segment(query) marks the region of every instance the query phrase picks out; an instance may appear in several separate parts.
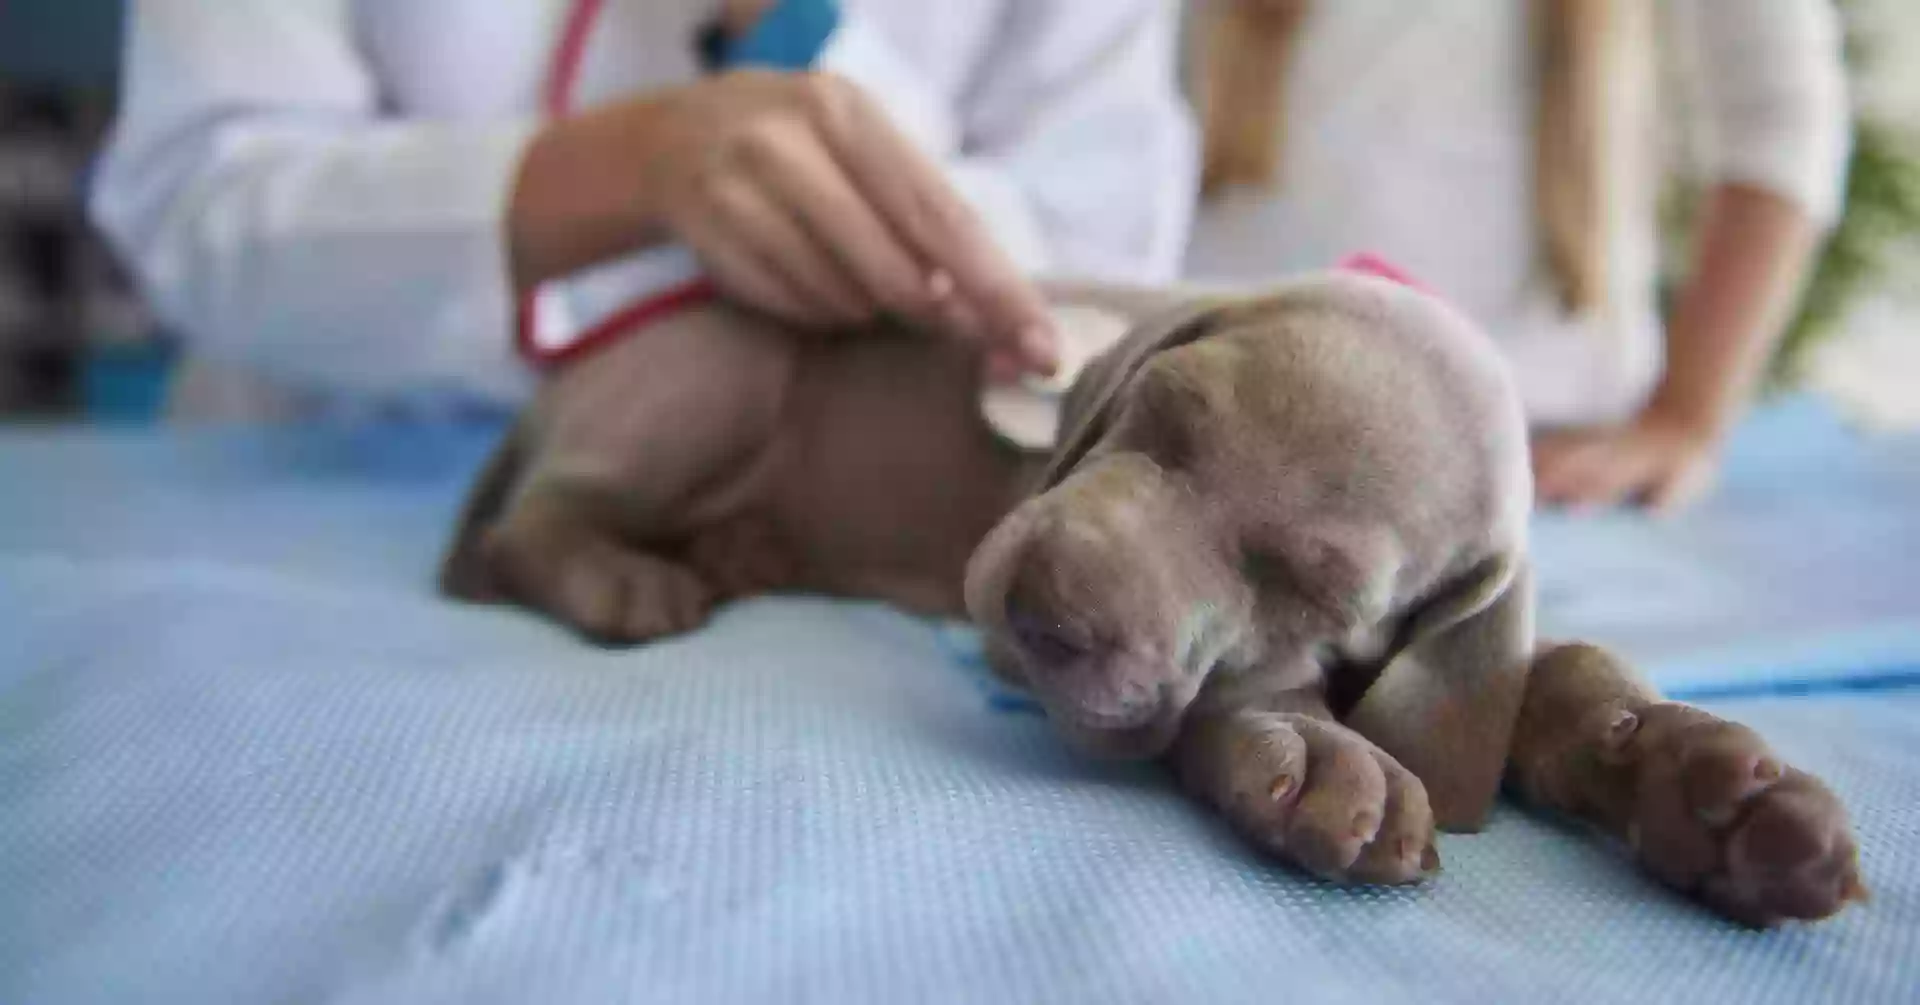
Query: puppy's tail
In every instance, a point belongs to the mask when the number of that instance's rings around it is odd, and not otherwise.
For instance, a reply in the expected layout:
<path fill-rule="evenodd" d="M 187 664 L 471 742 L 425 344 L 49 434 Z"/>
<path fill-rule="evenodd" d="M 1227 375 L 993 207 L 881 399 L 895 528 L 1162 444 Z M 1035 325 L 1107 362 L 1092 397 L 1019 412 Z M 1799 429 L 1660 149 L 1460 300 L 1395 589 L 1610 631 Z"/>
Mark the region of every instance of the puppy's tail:
<path fill-rule="evenodd" d="M 500 598 L 482 547 L 486 535 L 501 512 L 518 479 L 522 463 L 521 430 L 512 429 L 489 459 L 465 502 L 452 542 L 440 565 L 438 587 L 443 596 L 484 604 Z"/>

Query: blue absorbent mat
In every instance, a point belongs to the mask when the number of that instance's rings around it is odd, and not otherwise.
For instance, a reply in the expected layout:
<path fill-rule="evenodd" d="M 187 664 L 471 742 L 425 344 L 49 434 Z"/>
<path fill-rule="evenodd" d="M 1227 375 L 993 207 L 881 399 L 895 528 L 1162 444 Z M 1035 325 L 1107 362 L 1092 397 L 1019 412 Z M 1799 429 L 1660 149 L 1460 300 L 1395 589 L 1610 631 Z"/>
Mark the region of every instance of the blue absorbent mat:
<path fill-rule="evenodd" d="M 1421 889 L 1355 892 L 1324 887 L 1263 862 L 1149 768 L 1085 764 L 966 661 L 967 634 L 866 605 L 774 599 L 734 607 L 702 634 L 637 652 L 598 652 L 518 612 L 446 605 L 431 594 L 432 563 L 495 427 L 0 434 L 0 1002 L 986 1001 L 991 1002 L 1908 1002 L 1920 1000 L 1920 729 L 1918 576 L 1902 561 L 1920 537 L 1920 443 L 1852 439 L 1820 408 L 1799 401 L 1758 416 L 1735 451 L 1720 497 L 1679 522 L 1541 520 L 1538 534 L 1546 631 L 1604 641 L 1636 657 L 1663 683 L 1755 725 L 1790 759 L 1825 776 L 1854 810 L 1874 902 L 1827 925 L 1756 934 L 1721 923 L 1672 897 L 1577 832 L 1505 809 L 1485 834 L 1442 838 L 1446 872 Z"/>

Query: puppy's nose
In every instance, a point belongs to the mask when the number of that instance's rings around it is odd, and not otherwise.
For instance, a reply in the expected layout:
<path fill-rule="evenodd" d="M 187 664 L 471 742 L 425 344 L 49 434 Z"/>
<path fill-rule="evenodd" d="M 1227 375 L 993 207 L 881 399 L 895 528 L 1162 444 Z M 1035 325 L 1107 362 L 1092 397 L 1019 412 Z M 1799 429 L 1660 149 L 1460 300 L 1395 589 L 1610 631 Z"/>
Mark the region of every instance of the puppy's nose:
<path fill-rule="evenodd" d="M 1164 698 L 1160 685 L 1150 676 L 1137 672 L 1140 668 L 1107 646 L 1098 645 L 1076 630 L 1021 604 L 1010 603 L 1006 612 L 1006 626 L 1026 665 L 1031 683 L 1043 693 L 1053 695 L 1051 714 L 1062 716 L 1083 728 L 1098 730 L 1132 729 L 1155 718 Z"/>

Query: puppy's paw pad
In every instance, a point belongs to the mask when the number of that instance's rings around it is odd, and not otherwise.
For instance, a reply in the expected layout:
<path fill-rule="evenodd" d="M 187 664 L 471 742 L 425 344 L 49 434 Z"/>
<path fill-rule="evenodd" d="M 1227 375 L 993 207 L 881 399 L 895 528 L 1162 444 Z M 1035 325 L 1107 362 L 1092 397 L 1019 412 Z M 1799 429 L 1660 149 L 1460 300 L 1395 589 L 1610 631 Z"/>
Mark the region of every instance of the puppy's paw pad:
<path fill-rule="evenodd" d="M 1230 797 L 1223 809 L 1233 824 L 1258 846 L 1320 877 L 1337 882 L 1397 884 L 1417 882 L 1438 869 L 1432 818 L 1423 785 L 1392 758 L 1353 731 L 1322 719 L 1286 713 L 1249 713 L 1241 719 L 1242 730 L 1231 767 Z"/>
<path fill-rule="evenodd" d="M 1377 746 L 1372 753 L 1380 766 L 1387 790 L 1384 820 L 1348 871 L 1348 879 L 1364 883 L 1399 884 L 1417 882 L 1439 871 L 1441 865 L 1435 842 L 1435 824 L 1425 789 L 1420 780 Z"/>
<path fill-rule="evenodd" d="M 1634 809 L 1627 837 L 1648 870 L 1668 884 L 1694 894 L 1721 913 L 1744 924 L 1766 928 L 1790 919 L 1815 920 L 1831 916 L 1853 901 L 1867 899 L 1858 869 L 1857 848 L 1843 805 L 1819 779 L 1783 764 L 1754 731 L 1684 705 L 1661 703 L 1638 710 L 1642 725 L 1632 747 L 1639 757 Z"/>
<path fill-rule="evenodd" d="M 1246 718 L 1249 725 L 1235 740 L 1228 784 L 1230 802 L 1226 809 L 1231 819 L 1255 841 L 1274 848 L 1280 844 L 1307 777 L 1309 760 L 1306 741 L 1290 720 L 1294 717 L 1264 715 Z"/>

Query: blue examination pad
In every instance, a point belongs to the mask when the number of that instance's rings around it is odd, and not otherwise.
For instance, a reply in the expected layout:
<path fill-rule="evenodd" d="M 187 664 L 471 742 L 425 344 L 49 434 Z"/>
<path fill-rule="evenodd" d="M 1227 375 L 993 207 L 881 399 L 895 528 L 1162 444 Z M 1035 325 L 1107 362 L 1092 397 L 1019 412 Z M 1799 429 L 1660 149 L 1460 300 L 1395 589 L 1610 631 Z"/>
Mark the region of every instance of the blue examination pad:
<path fill-rule="evenodd" d="M 1615 646 L 1651 670 L 1660 684 L 1676 694 L 1703 695 L 1920 684 L 1920 575 L 1912 561 L 1920 549 L 1920 436 L 1854 436 L 1831 411 L 1811 399 L 1789 399 L 1755 415 L 1732 444 L 1719 489 L 1706 503 L 1668 522 L 1626 513 L 1581 517 L 1546 515 L 1537 520 L 1534 541 L 1541 601 L 1541 631 L 1547 635 L 1589 638 Z"/>
<path fill-rule="evenodd" d="M 1550 627 L 1605 639 L 1643 658 L 1671 686 L 1817 691 L 1716 702 L 1764 731 L 1787 757 L 1827 778 L 1854 809 L 1874 903 L 1826 925 L 1755 934 L 1721 923 L 1666 893 L 1577 831 L 1504 809 L 1483 835 L 1443 837 L 1444 874 L 1419 890 L 1329 889 L 1262 861 L 1149 767 L 1089 764 L 1062 748 L 1045 722 L 994 690 L 966 652 L 968 633 L 864 604 L 765 599 L 728 609 L 704 633 L 639 651 L 598 651 L 519 611 L 449 605 L 431 594 L 432 568 L 464 488 L 498 427 L 305 429 L 274 432 L 0 433 L 0 1002 L 1251 1001 L 1909 1002 L 1920 988 L 1920 689 L 1864 692 L 1840 666 L 1863 653 L 1897 664 L 1915 582 L 1894 546 L 1867 547 L 1866 532 L 1913 529 L 1913 445 L 1854 441 L 1810 408 L 1756 421 L 1829 441 L 1810 468 L 1743 443 L 1720 499 L 1680 524 L 1544 522 L 1539 534 Z M 1845 585 L 1781 572 L 1851 574 Z M 1606 559 L 1589 578 L 1560 565 Z M 1728 657 L 1754 631 L 1754 656 Z M 1763 659 L 1767 639 L 1793 666 Z"/>

